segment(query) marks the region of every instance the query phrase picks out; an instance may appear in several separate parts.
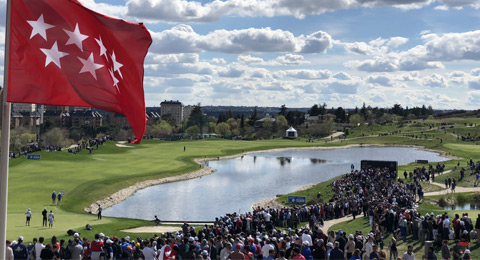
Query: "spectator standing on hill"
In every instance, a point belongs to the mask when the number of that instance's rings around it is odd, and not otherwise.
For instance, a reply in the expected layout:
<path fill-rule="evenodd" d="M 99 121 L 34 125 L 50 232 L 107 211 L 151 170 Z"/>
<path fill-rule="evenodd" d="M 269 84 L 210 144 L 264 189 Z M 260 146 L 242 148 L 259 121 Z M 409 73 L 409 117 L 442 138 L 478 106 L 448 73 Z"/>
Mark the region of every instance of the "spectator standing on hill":
<path fill-rule="evenodd" d="M 405 252 L 402 258 L 402 260 L 415 260 L 415 255 L 413 253 L 413 246 L 409 245 L 408 248 L 407 252 Z"/>
<path fill-rule="evenodd" d="M 40 256 L 41 252 L 45 247 L 44 243 L 43 245 L 44 239 L 44 237 L 39 237 L 39 239 L 38 243 L 35 244 L 35 258 L 36 260 L 40 260 L 41 258 Z"/>
<path fill-rule="evenodd" d="M 23 242 L 23 238 L 21 235 L 18 239 L 18 243 L 16 245 L 12 246 L 14 257 L 15 260 L 20 259 L 25 260 L 23 259 L 28 259 L 28 251 L 26 246 Z"/>
<path fill-rule="evenodd" d="M 52 205 L 55 205 L 56 204 L 56 200 L 57 196 L 55 192 L 54 190 L 51 196 L 52 200 Z"/>
<path fill-rule="evenodd" d="M 442 251 L 442 259 L 449 260 L 451 259 L 451 255 L 450 250 L 448 244 L 448 240 L 444 240 L 443 243 L 441 253 Z"/>
<path fill-rule="evenodd" d="M 74 241 L 73 246 L 69 248 L 71 255 L 71 259 L 74 260 L 81 260 L 84 252 L 83 247 L 80 243 L 80 239 L 78 237 L 74 239 Z"/>
<path fill-rule="evenodd" d="M 47 225 L 47 216 L 48 212 L 46 208 L 44 208 L 44 210 L 42 212 L 43 219 L 42 222 L 42 226 L 46 227 Z"/>
<path fill-rule="evenodd" d="M 29 207 L 25 214 L 26 216 L 26 226 L 30 226 L 31 215 L 31 211 Z"/>
<path fill-rule="evenodd" d="M 6 241 L 6 245 L 5 260 L 14 260 L 14 256 L 12 248 L 10 247 L 11 243 L 11 241 L 7 240 Z"/>
<path fill-rule="evenodd" d="M 61 204 L 61 200 L 63 196 L 62 193 L 63 192 L 60 192 L 57 197 L 57 204 L 60 205 Z"/>

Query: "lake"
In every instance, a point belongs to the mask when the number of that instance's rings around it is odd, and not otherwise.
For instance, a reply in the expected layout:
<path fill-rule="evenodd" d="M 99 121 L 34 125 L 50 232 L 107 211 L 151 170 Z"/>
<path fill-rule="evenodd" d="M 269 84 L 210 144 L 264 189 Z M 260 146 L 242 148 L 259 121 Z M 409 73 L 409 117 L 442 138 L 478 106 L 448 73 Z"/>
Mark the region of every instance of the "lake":
<path fill-rule="evenodd" d="M 104 210 L 102 215 L 109 216 L 152 220 L 156 214 L 162 221 L 168 220 L 177 221 L 212 221 L 217 217 L 226 213 L 250 211 L 253 204 L 264 199 L 274 197 L 278 194 L 290 193 L 307 184 L 323 182 L 349 172 L 352 163 L 358 170 L 361 160 L 374 160 L 397 161 L 399 166 L 420 160 L 427 160 L 431 162 L 437 162 L 449 160 L 437 153 L 411 147 L 360 147 L 358 148 L 346 148 L 323 150 L 289 150 L 251 153 L 244 156 L 231 159 L 205 162 L 206 166 L 216 169 L 215 173 L 200 178 L 154 186 L 140 190 L 122 202 Z"/>

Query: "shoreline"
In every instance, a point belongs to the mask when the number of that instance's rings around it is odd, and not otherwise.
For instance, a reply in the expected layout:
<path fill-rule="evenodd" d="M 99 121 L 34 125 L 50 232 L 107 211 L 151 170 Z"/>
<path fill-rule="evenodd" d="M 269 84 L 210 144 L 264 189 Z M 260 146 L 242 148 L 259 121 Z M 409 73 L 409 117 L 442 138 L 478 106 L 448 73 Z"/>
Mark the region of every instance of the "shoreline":
<path fill-rule="evenodd" d="M 412 147 L 436 153 L 451 160 L 458 160 L 459 158 L 448 154 L 442 151 L 431 150 L 424 147 L 412 145 L 394 145 L 372 144 L 351 144 L 343 146 L 327 147 L 322 146 L 300 147 L 295 147 L 277 148 L 265 150 L 251 151 L 232 155 L 217 157 L 199 158 L 193 159 L 201 168 L 201 169 L 191 172 L 173 176 L 157 179 L 148 180 L 136 183 L 120 190 L 104 198 L 99 200 L 84 208 L 85 212 L 92 214 L 98 210 L 98 203 L 104 209 L 108 208 L 125 200 L 139 190 L 152 186 L 198 178 L 214 173 L 216 170 L 206 166 L 202 165 L 202 162 L 208 161 L 234 159 L 251 153 L 274 152 L 292 150 L 320 150 L 341 149 L 345 149 L 363 147 Z M 259 206 L 264 208 L 269 207 L 280 208 L 284 206 L 275 201 L 277 197 L 272 197 L 255 203 L 251 206 L 255 207 Z M 304 185 L 295 191 L 305 190 L 314 187 L 317 183 Z"/>

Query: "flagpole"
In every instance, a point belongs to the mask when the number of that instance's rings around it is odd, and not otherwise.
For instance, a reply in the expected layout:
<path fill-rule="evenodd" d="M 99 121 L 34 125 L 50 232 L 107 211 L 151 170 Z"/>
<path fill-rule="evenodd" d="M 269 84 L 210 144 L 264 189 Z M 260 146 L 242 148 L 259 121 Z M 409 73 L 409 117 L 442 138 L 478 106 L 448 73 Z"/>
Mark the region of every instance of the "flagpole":
<path fill-rule="evenodd" d="M 1 129 L 0 152 L 0 258 L 4 258 L 6 250 L 6 243 L 7 217 L 8 187 L 8 175 L 9 157 L 10 125 L 11 107 L 9 102 L 7 102 L 8 65 L 9 53 L 10 24 L 11 4 L 11 0 L 7 0 L 6 21 L 5 49 L 4 64 L 4 82 L 1 105 L 2 107 L 2 124 Z"/>

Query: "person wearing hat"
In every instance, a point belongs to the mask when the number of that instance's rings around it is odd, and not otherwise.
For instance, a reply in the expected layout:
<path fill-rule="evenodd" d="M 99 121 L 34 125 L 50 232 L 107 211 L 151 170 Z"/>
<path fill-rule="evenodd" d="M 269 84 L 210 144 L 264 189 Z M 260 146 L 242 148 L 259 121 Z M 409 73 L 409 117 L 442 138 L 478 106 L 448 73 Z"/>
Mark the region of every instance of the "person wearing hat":
<path fill-rule="evenodd" d="M 470 253 L 471 253 L 469 249 L 468 249 L 466 250 L 465 251 L 465 252 L 462 258 L 462 260 L 468 260 L 472 259 L 470 257 Z"/>
<path fill-rule="evenodd" d="M 314 247 L 312 253 L 313 258 L 316 259 L 326 259 L 327 253 L 326 255 L 326 250 L 324 244 L 324 240 L 322 239 L 317 239 Z"/>
<path fill-rule="evenodd" d="M 304 257 L 307 260 L 313 260 L 312 252 L 309 246 L 308 241 L 304 241 L 302 247 L 301 253 Z"/>
<path fill-rule="evenodd" d="M 343 250 L 340 249 L 340 243 L 337 241 L 336 240 L 334 244 L 335 246 L 330 253 L 330 260 L 341 260 L 345 259 Z"/>
<path fill-rule="evenodd" d="M 348 240 L 346 244 L 345 245 L 344 251 L 345 251 L 346 258 L 349 259 L 351 258 L 355 250 L 354 234 L 350 234 L 348 238 Z"/>
<path fill-rule="evenodd" d="M 26 226 L 30 226 L 30 221 L 31 217 L 32 213 L 31 215 L 31 210 L 29 207 L 25 214 L 26 216 Z"/>
<path fill-rule="evenodd" d="M 28 257 L 28 251 L 27 247 L 23 242 L 23 237 L 19 235 L 18 242 L 16 245 L 12 245 L 12 249 L 14 254 L 14 259 L 27 259 Z"/>
<path fill-rule="evenodd" d="M 203 250 L 201 253 L 201 256 L 203 260 L 210 260 L 209 254 L 207 250 Z"/>
<path fill-rule="evenodd" d="M 233 252 L 229 254 L 228 259 L 233 260 L 245 260 L 245 255 L 241 252 L 241 248 L 242 248 L 241 244 L 237 244 Z M 268 254 L 264 255 L 264 259 L 270 254 L 266 253 Z M 263 250 L 262 251 L 263 253 Z"/>
<path fill-rule="evenodd" d="M 84 252 L 83 247 L 80 243 L 81 243 L 80 239 L 77 237 L 76 236 L 71 247 L 69 247 L 69 250 L 71 255 L 71 259 L 74 260 L 81 260 L 83 257 Z"/>

